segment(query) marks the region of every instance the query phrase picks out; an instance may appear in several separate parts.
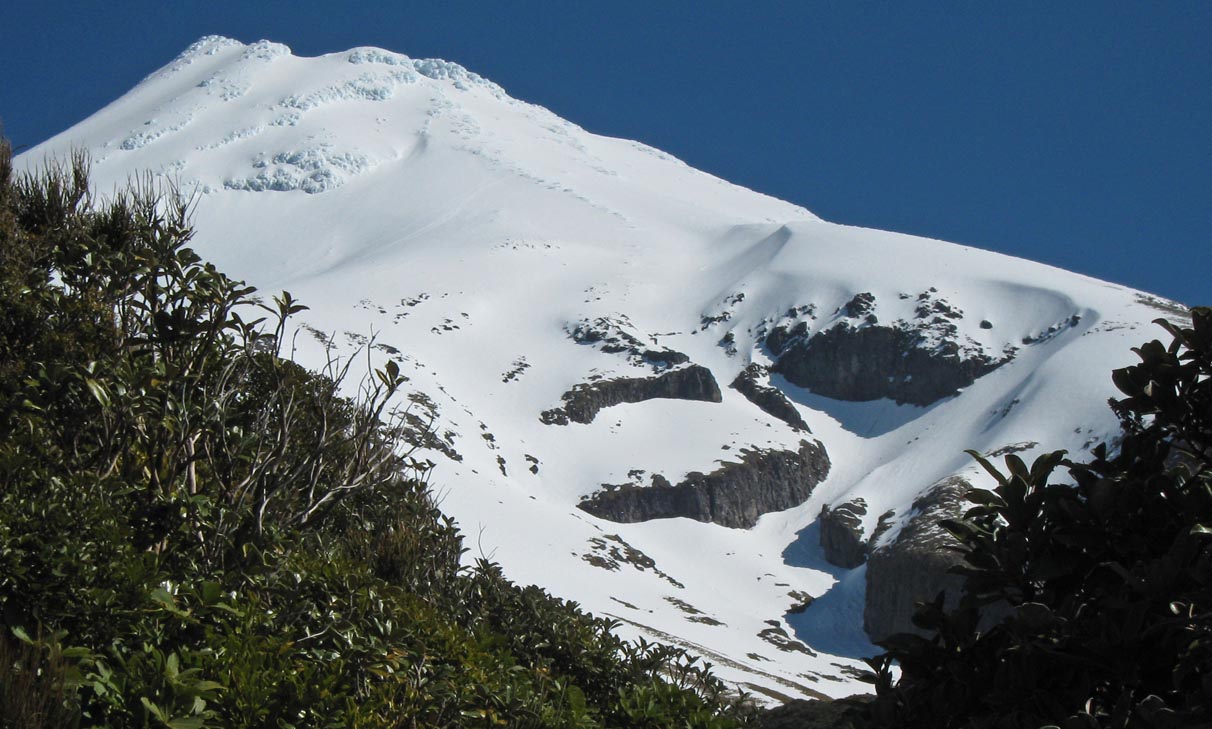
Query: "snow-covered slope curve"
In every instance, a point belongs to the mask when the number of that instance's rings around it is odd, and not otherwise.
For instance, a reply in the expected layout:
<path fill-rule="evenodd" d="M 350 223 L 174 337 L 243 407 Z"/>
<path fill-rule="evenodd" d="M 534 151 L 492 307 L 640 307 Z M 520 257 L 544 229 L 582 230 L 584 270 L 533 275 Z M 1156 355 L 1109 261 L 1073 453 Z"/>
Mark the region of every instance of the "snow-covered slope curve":
<path fill-rule="evenodd" d="M 1082 449 L 1111 432 L 1109 369 L 1125 364 L 1167 304 L 1144 294 L 1023 260 L 932 240 L 831 224 L 804 209 L 727 183 L 642 144 L 594 135 L 452 63 L 364 48 L 313 58 L 294 57 L 285 46 L 207 37 L 96 115 L 21 156 L 27 169 L 79 147 L 90 151 L 101 192 L 147 169 L 196 194 L 196 249 L 222 269 L 268 292 L 286 288 L 311 307 L 298 343 L 304 357 L 319 362 L 326 334 L 345 355 L 367 344 L 375 357 L 397 359 L 408 376 L 413 409 L 433 422 L 434 482 L 473 546 L 499 561 L 514 580 L 536 583 L 623 622 L 624 630 L 683 643 L 709 656 L 722 675 L 773 697 L 854 693 L 858 656 L 873 651 L 861 629 L 865 567 L 842 569 L 825 563 L 818 541 L 820 508 L 863 498 L 856 530 L 869 539 L 885 514 L 881 543 L 893 540 L 920 492 L 956 473 L 981 482 L 964 451 Z M 610 493 L 630 493 L 708 519 L 719 495 L 752 494 L 756 526 L 738 529 L 681 517 L 622 524 L 593 516 L 577 504 Z M 820 443 L 828 460 L 785 460 Z M 772 494 L 793 471 L 799 488 Z M 559 418 L 584 405 L 593 415 Z M 752 386 L 734 386 L 746 371 Z"/>

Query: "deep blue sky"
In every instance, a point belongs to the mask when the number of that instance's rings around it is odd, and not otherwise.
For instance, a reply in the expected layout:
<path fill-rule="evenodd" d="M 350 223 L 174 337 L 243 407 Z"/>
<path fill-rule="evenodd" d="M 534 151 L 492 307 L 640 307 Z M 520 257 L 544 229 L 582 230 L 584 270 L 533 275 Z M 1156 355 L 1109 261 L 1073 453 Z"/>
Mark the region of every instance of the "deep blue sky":
<path fill-rule="evenodd" d="M 203 34 L 219 33 L 248 42 L 269 37 L 306 56 L 372 44 L 411 55 L 455 60 L 504 86 L 511 95 L 542 105 L 594 132 L 642 140 L 731 181 L 804 205 L 828 220 L 926 235 L 1032 258 L 1195 304 L 1212 301 L 1212 2 L 739 2 L 381 2 L 72 2 L 7 0 L 0 22 L 0 118 L 14 144 L 32 146 L 98 110 Z"/>

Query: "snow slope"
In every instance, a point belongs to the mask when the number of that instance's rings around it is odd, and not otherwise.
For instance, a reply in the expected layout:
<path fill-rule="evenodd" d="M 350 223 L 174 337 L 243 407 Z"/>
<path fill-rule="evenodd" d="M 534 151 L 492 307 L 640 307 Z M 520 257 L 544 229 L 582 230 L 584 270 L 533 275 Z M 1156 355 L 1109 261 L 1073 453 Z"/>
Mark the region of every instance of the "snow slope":
<path fill-rule="evenodd" d="M 369 343 L 373 358 L 396 358 L 409 378 L 414 411 L 428 418 L 445 446 L 427 452 L 444 509 L 459 519 L 474 556 L 492 556 L 516 581 L 535 583 L 622 622 L 625 633 L 675 641 L 707 655 L 723 676 L 771 696 L 846 695 L 863 689 L 853 679 L 859 656 L 875 652 L 860 628 L 864 568 L 843 570 L 823 562 L 815 523 L 822 506 L 862 496 L 869 505 L 864 528 L 891 509 L 901 520 L 920 491 L 954 473 L 982 479 L 963 450 L 1086 448 L 1112 431 L 1110 369 L 1132 361 L 1129 348 L 1159 333 L 1149 324 L 1167 304 L 1135 291 L 1020 259 L 916 237 L 830 224 L 801 208 L 716 179 L 644 144 L 592 134 L 450 62 L 414 59 L 372 47 L 301 59 L 279 44 L 206 37 L 91 118 L 24 154 L 17 163 L 31 169 L 76 147 L 90 151 L 102 193 L 146 169 L 196 195 L 196 249 L 221 269 L 270 293 L 285 288 L 310 307 L 296 344 L 306 362 L 322 362 L 321 332 L 344 357 Z M 918 322 L 916 306 L 940 300 L 961 315 L 950 335 L 967 355 L 1012 358 L 955 395 L 924 406 L 829 399 L 773 376 L 811 430 L 810 436 L 758 408 L 728 385 L 751 362 L 770 365 L 776 357 L 763 339 L 774 328 L 802 323 L 807 336 L 853 319 L 846 307 L 858 293 L 871 293 L 878 322 Z M 749 530 L 678 518 L 623 524 L 595 518 L 575 505 L 607 484 L 645 483 L 655 473 L 675 484 L 691 472 L 710 472 L 747 449 L 789 449 L 816 438 L 833 463 L 828 476 L 800 506 L 766 514 Z M 677 351 L 713 373 L 722 402 L 658 398 L 605 408 L 589 423 L 549 424 L 539 418 L 578 383 L 653 375 L 660 366 L 572 334 L 601 318 L 646 346 Z M 805 613 L 785 616 L 808 595 L 819 598 Z"/>

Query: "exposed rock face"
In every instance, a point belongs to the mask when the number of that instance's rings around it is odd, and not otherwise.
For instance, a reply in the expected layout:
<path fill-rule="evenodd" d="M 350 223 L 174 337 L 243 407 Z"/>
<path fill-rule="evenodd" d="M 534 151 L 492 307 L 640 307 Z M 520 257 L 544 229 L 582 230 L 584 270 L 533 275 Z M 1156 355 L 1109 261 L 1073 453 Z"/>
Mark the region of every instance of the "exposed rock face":
<path fill-rule="evenodd" d="M 874 317 L 875 301 L 874 295 L 868 292 L 864 292 L 855 295 L 843 308 L 846 316 L 853 318 L 859 318 Z M 874 319 L 871 323 L 875 323 Z"/>
<path fill-rule="evenodd" d="M 962 557 L 946 548 L 958 544 L 957 540 L 939 526 L 938 521 L 959 516 L 968 508 L 963 496 L 971 486 L 962 477 L 951 477 L 939 482 L 913 503 L 914 514 L 893 543 L 876 549 L 869 557 L 866 576 L 866 595 L 864 611 L 864 628 L 875 642 L 895 633 L 906 632 L 925 634 L 910 622 L 917 602 L 933 600 L 940 591 L 947 592 L 946 605 L 951 608 L 957 603 L 963 581 L 961 577 L 946 573 L 949 568 L 962 562 Z"/>
<path fill-rule="evenodd" d="M 755 363 L 746 367 L 734 380 L 730 386 L 739 392 L 765 412 L 789 424 L 794 428 L 810 432 L 810 430 L 792 403 L 779 389 L 763 383 L 767 380 L 767 371 L 765 367 Z"/>
<path fill-rule="evenodd" d="M 579 508 L 598 517 L 618 522 L 630 523 L 659 518 L 685 517 L 735 528 L 751 528 L 762 514 L 796 506 L 806 500 L 814 488 L 828 474 L 830 462 L 820 442 L 803 440 L 798 451 L 745 450 L 740 462 L 728 462 L 709 474 L 694 472 L 676 486 L 660 475 L 653 475 L 651 487 L 629 484 L 598 492 L 579 503 Z"/>
<path fill-rule="evenodd" d="M 623 403 L 635 403 L 657 398 L 693 400 L 719 403 L 722 399 L 721 391 L 710 370 L 700 365 L 691 365 L 669 370 L 655 377 L 637 378 L 619 378 L 579 384 L 562 396 L 563 407 L 546 411 L 539 417 L 546 424 L 567 424 L 569 420 L 581 423 L 591 423 L 600 410 Z"/>
<path fill-rule="evenodd" d="M 918 336 L 913 331 L 885 326 L 867 326 L 859 328 L 844 325 L 834 327 L 813 337 L 792 343 L 780 356 L 773 369 L 795 384 L 827 397 L 851 401 L 863 401 L 885 398 L 916 405 L 927 405 L 949 396 L 998 366 L 1002 362 L 985 357 L 960 358 L 956 344 L 945 342 L 933 349 L 921 348 Z"/>
<path fill-rule="evenodd" d="M 766 345 L 777 358 L 772 370 L 815 393 L 841 400 L 871 400 L 886 398 L 915 405 L 927 405 L 948 397 L 1014 357 L 1013 346 L 998 355 L 991 355 L 969 337 L 962 336 L 956 323 L 965 314 L 930 289 L 916 296 L 914 317 L 881 324 L 876 316 L 876 297 L 864 291 L 836 310 L 837 323 L 814 333 L 796 308 L 787 314 L 796 314 L 766 333 Z"/>
<path fill-rule="evenodd" d="M 863 540 L 862 518 L 867 512 L 867 505 L 864 499 L 856 498 L 833 508 L 823 507 L 820 516 L 820 540 L 826 560 L 837 566 L 849 569 L 859 566 L 867 560 L 868 550 L 868 542 Z"/>
<path fill-rule="evenodd" d="M 776 355 L 782 354 L 788 348 L 790 344 L 807 336 L 809 331 L 808 323 L 804 321 L 773 328 L 766 336 L 765 341 L 768 348 Z"/>
<path fill-rule="evenodd" d="M 988 355 L 977 343 L 961 335 L 955 323 L 964 314 L 930 290 L 918 295 L 914 318 L 879 325 L 874 295 L 862 292 L 837 310 L 842 319 L 827 329 L 811 334 L 807 321 L 792 321 L 773 328 L 766 336 L 766 346 L 778 357 L 772 371 L 782 374 L 792 383 L 828 397 L 852 402 L 888 398 L 897 402 L 925 406 L 951 395 L 1012 358 L 1014 352 L 1008 349 L 1000 358 Z"/>

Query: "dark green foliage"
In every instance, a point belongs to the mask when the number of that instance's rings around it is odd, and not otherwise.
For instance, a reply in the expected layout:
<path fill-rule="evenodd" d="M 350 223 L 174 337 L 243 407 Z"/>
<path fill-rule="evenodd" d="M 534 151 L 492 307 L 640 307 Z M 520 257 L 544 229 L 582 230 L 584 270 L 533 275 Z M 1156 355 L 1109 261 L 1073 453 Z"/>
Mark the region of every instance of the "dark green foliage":
<path fill-rule="evenodd" d="M 0 729 L 68 729 L 78 725 L 79 709 L 69 684 L 79 676 L 73 674 L 69 658 L 53 642 L 35 641 L 22 634 L 23 641 L 0 635 Z"/>
<path fill-rule="evenodd" d="M 1111 403 L 1123 426 L 1117 453 L 1101 445 L 1087 463 L 1070 462 L 1061 451 L 1040 457 L 1029 467 L 1015 455 L 1005 457 L 1006 474 L 974 454 L 999 483 L 995 491 L 973 491 L 965 518 L 942 524 L 961 541 L 966 563 L 956 570 L 967 578 L 958 609 L 946 614 L 938 601 L 923 608 L 914 619 L 921 627 L 939 631 L 933 640 L 901 634 L 881 643 L 888 653 L 872 661 L 878 697 L 868 713 L 872 726 L 933 727 L 1209 727 L 1212 719 L 1212 309 L 1195 308 L 1190 328 L 1158 320 L 1172 337 L 1169 346 L 1155 340 L 1135 350 L 1141 363 L 1113 372 L 1114 382 L 1125 396 Z M 1053 483 L 1053 473 L 1062 465 L 1076 485 Z M 903 673 L 895 682 L 889 667 L 894 659 Z"/>
<path fill-rule="evenodd" d="M 793 700 L 763 712 L 757 725 L 762 729 L 855 729 L 859 726 L 852 714 L 851 707 L 856 703 L 862 703 L 868 700 L 869 696 L 856 696 L 843 700 Z"/>
<path fill-rule="evenodd" d="M 518 726 L 551 727 L 736 727 L 744 717 L 718 681 L 679 650 L 620 641 L 606 622 L 536 588 L 518 588 L 489 563 L 461 569 L 462 538 L 429 497 L 426 466 L 409 458 L 389 399 L 403 380 L 393 363 L 365 378 L 357 401 L 340 396 L 349 372 L 333 363 L 324 374 L 310 372 L 279 355 L 289 318 L 303 308 L 286 293 L 260 309 L 251 289 L 228 279 L 189 250 L 188 205 L 142 188 L 103 203 L 92 200 L 83 158 L 35 178 L 12 179 L 10 151 L 0 148 L 0 487 L 0 727 L 406 727 Z M 247 316 L 266 310 L 268 331 Z"/>

